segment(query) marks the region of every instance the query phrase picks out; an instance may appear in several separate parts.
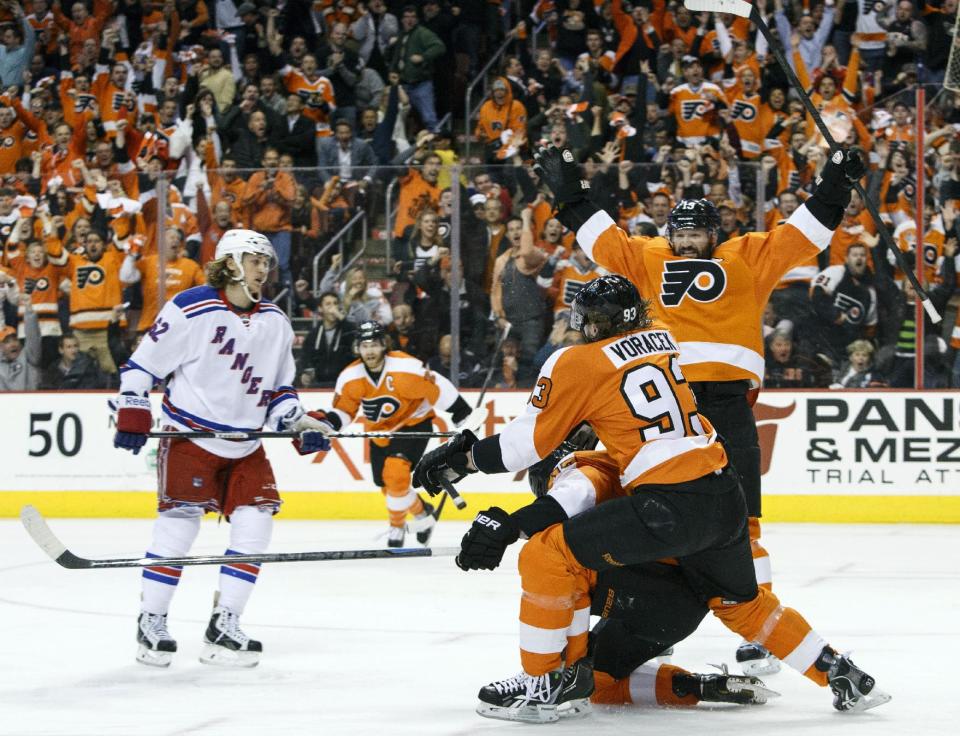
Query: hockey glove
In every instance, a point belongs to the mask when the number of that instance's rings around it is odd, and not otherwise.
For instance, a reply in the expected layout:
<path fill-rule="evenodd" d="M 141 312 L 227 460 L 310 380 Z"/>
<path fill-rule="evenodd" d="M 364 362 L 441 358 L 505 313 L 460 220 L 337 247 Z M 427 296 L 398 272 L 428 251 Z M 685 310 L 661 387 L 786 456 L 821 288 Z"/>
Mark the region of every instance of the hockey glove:
<path fill-rule="evenodd" d="M 446 443 L 424 455 L 418 463 L 413 474 L 413 487 L 418 488 L 422 487 L 432 496 L 436 496 L 444 490 L 441 479 L 445 479 L 452 484 L 458 482 L 469 474 L 477 471 L 468 468 L 468 451 L 478 441 L 473 432 L 467 430 L 461 432 Z"/>
<path fill-rule="evenodd" d="M 500 563 L 507 547 L 518 540 L 520 530 L 508 513 L 499 507 L 493 507 L 478 513 L 470 528 L 461 541 L 461 550 L 455 560 L 458 567 L 463 570 L 494 570 Z"/>
<path fill-rule="evenodd" d="M 850 200 L 850 194 L 855 185 L 866 174 L 866 166 L 861 152 L 856 148 L 845 150 L 839 150 L 832 154 L 822 169 L 817 181 L 817 187 L 813 195 L 807 202 L 807 208 L 822 224 L 832 230 L 836 229 L 842 219 L 843 213 Z"/>
<path fill-rule="evenodd" d="M 338 428 L 333 425 L 339 424 L 339 418 L 335 415 L 328 415 L 324 412 L 308 412 L 299 417 L 296 422 L 292 425 L 291 430 L 300 433 L 298 437 L 292 440 L 294 447 L 300 455 L 309 455 L 318 452 L 325 452 L 331 450 L 331 443 L 327 435 L 336 432 Z"/>
<path fill-rule="evenodd" d="M 553 195 L 553 204 L 557 212 L 557 219 L 566 227 L 575 233 L 598 209 L 587 200 L 590 187 L 589 182 L 581 177 L 580 168 L 575 161 L 572 152 L 567 148 L 559 149 L 554 146 L 539 148 L 536 152 L 534 169 Z"/>
<path fill-rule="evenodd" d="M 150 401 L 147 395 L 138 395 L 133 392 L 123 392 L 116 401 L 117 410 L 116 425 L 117 429 L 114 439 L 114 447 L 132 451 L 134 455 L 138 454 L 147 441 L 149 432 L 152 427 L 152 415 Z"/>

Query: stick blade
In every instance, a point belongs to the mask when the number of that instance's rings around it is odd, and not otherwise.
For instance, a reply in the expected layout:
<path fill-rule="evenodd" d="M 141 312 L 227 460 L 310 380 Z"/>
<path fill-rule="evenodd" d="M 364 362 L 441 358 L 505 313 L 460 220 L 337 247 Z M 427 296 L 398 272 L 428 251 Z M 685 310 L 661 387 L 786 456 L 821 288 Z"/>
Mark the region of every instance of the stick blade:
<path fill-rule="evenodd" d="M 728 13 L 743 17 L 750 17 L 752 10 L 752 4 L 747 0 L 684 0 L 683 5 L 692 12 L 705 12 Z"/>
<path fill-rule="evenodd" d="M 20 519 L 27 532 L 38 546 L 55 561 L 59 562 L 61 557 L 69 551 L 53 533 L 43 517 L 37 509 L 31 505 L 25 505 L 20 512 Z"/>
<path fill-rule="evenodd" d="M 936 324 L 942 320 L 942 316 L 937 311 L 929 297 L 922 300 L 922 305 L 933 323 Z"/>

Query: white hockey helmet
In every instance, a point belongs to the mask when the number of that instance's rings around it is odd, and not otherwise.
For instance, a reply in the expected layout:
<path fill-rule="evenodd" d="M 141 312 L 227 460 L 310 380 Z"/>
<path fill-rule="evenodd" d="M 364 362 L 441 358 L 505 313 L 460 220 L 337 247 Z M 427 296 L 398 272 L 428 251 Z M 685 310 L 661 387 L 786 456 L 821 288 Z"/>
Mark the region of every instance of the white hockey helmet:
<path fill-rule="evenodd" d="M 230 229 L 223 234 L 216 246 L 214 259 L 218 260 L 226 256 L 232 256 L 239 266 L 244 253 L 250 253 L 268 256 L 271 260 L 271 267 L 276 266 L 277 258 L 276 253 L 269 239 L 264 235 L 255 231 L 246 229 Z"/>
<path fill-rule="evenodd" d="M 245 253 L 268 256 L 269 260 L 269 266 L 271 270 L 277 266 L 278 260 L 275 250 L 268 238 L 264 235 L 255 231 L 246 229 L 232 229 L 225 232 L 218 242 L 215 251 L 215 261 L 227 257 L 232 258 L 239 272 L 232 280 L 241 285 L 245 294 L 254 302 L 260 302 L 259 297 L 254 297 L 250 292 L 245 280 L 245 275 L 242 260 Z"/>

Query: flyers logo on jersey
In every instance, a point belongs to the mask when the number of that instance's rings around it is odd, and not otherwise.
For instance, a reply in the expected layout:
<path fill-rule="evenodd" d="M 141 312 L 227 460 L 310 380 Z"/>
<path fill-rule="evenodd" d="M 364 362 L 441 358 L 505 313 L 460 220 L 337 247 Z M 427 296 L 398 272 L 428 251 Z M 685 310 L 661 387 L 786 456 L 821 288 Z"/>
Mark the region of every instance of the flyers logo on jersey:
<path fill-rule="evenodd" d="M 372 423 L 376 423 L 388 418 L 397 412 L 400 407 L 400 403 L 392 397 L 386 396 L 381 396 L 368 399 L 365 398 L 361 400 L 361 408 L 366 419 Z"/>
<path fill-rule="evenodd" d="M 678 306 L 688 294 L 693 300 L 705 303 L 714 301 L 722 295 L 726 286 L 726 274 L 718 262 L 710 260 L 680 260 L 666 262 L 662 278 L 660 299 L 663 305 L 669 307 Z"/>
<path fill-rule="evenodd" d="M 37 279 L 25 278 L 24 289 L 27 294 L 31 294 L 35 292 L 42 292 L 48 290 L 50 283 L 46 277 L 41 277 Z"/>
<path fill-rule="evenodd" d="M 746 122 L 753 121 L 757 115 L 757 110 L 755 106 L 743 100 L 736 100 L 731 109 L 731 118 L 734 120 L 740 120 Z"/>
<path fill-rule="evenodd" d="M 681 118 L 686 121 L 692 120 L 701 116 L 702 109 L 707 105 L 707 101 L 700 99 L 682 101 L 681 107 Z"/>
<path fill-rule="evenodd" d="M 838 292 L 835 298 L 834 305 L 846 315 L 846 320 L 851 324 L 860 324 L 864 321 L 866 310 L 861 301 L 842 292 Z"/>
<path fill-rule="evenodd" d="M 76 269 L 77 286 L 81 289 L 88 285 L 95 286 L 103 282 L 105 275 L 103 270 L 98 266 L 86 266 Z"/>

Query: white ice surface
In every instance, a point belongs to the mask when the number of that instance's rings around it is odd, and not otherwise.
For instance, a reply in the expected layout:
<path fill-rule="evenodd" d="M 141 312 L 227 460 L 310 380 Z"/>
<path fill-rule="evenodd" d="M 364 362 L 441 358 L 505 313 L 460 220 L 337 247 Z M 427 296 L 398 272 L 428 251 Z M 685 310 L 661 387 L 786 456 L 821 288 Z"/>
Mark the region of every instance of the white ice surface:
<path fill-rule="evenodd" d="M 894 696 L 890 704 L 859 715 L 835 713 L 829 693 L 788 669 L 766 680 L 784 696 L 763 707 L 701 706 L 691 709 L 596 707 L 593 716 L 543 727 L 482 719 L 473 712 L 477 690 L 487 682 L 517 673 L 516 625 L 518 583 L 515 546 L 498 572 L 460 573 L 449 558 L 266 565 L 243 620 L 246 631 L 264 642 L 265 656 L 254 670 L 227 671 L 202 665 L 196 661 L 216 582 L 217 567 L 186 569 L 171 611 L 170 626 L 181 648 L 167 671 L 134 662 L 139 570 L 74 571 L 62 569 L 44 557 L 15 520 L 0 520 L 0 734 L 152 735 L 355 734 L 484 734 L 491 733 L 622 734 L 731 736 L 817 734 L 922 736 L 960 733 L 957 664 L 960 660 L 958 526 L 863 526 L 766 524 L 764 541 L 772 556 L 776 591 L 785 603 L 798 609 L 837 649 L 854 651 L 855 660 Z M 149 537 L 150 521 L 52 520 L 51 527 L 70 549 L 83 556 L 140 556 Z M 274 551 L 373 547 L 385 525 L 368 522 L 277 522 Z M 677 647 L 674 663 L 703 671 L 707 662 L 732 662 L 738 639 L 709 617 L 695 635 Z M 193 553 L 222 553 L 227 529 L 205 522 Z M 442 522 L 433 542 L 438 546 L 456 545 L 466 525 Z"/>

